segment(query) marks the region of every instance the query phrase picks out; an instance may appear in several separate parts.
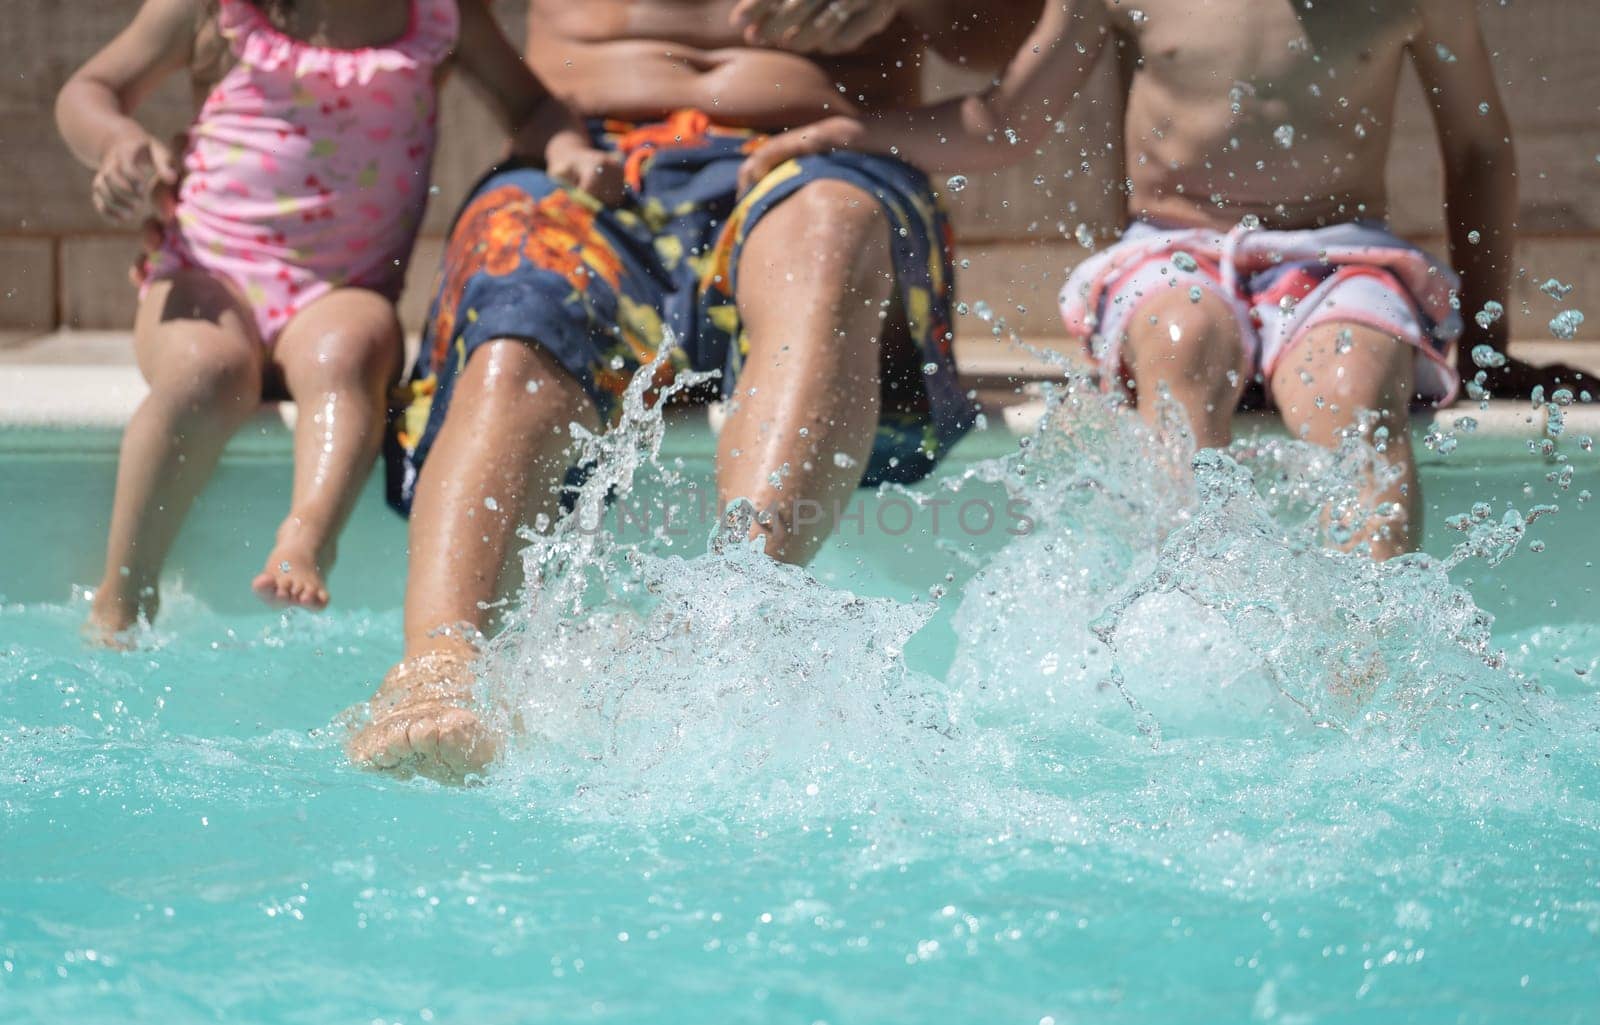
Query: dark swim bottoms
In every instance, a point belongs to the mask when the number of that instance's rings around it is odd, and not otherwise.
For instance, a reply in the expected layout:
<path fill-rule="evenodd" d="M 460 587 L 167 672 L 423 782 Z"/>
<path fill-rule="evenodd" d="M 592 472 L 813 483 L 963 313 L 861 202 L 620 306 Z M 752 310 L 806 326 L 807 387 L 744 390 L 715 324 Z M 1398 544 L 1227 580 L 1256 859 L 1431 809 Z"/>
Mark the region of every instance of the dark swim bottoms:
<path fill-rule="evenodd" d="M 893 264 L 911 343 L 897 366 L 884 366 L 883 380 L 914 382 L 885 403 L 863 485 L 922 479 L 972 424 L 976 408 L 958 386 L 952 352 L 952 234 L 924 173 L 891 157 L 843 152 L 794 160 L 777 168 L 742 199 L 736 195 L 737 168 L 762 137 L 749 131 L 716 126 L 700 111 L 682 111 L 661 122 L 638 125 L 607 121 L 589 125 L 596 144 L 624 157 L 627 194 L 621 208 L 611 209 L 529 167 L 495 168 L 476 186 L 453 225 L 416 365 L 402 391 L 386 447 L 390 503 L 408 513 L 418 473 L 444 419 L 454 382 L 475 348 L 494 339 L 520 339 L 543 346 L 583 387 L 606 422 L 619 413 L 619 400 L 634 371 L 657 354 L 669 329 L 678 346 L 669 356 L 672 369 L 719 370 L 721 393 L 731 395 L 748 347 L 733 300 L 740 255 L 749 232 L 764 215 L 809 182 L 836 179 L 876 196 L 888 218 Z"/>

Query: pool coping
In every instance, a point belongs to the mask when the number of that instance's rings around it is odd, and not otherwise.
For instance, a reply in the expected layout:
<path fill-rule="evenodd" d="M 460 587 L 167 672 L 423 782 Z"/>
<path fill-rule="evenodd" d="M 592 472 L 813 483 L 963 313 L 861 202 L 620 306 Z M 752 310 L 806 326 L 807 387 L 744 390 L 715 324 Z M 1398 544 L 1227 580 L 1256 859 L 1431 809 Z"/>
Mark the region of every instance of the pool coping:
<path fill-rule="evenodd" d="M 25 431 L 39 447 L 58 449 L 69 446 L 68 439 L 49 437 L 88 430 L 116 432 L 122 429 L 148 390 L 132 358 L 127 332 L 60 332 L 0 351 L 0 393 L 8 397 L 0 410 L 0 432 L 14 435 L 5 447 L 15 451 L 16 433 Z M 1015 446 L 1015 438 L 1034 433 L 1044 412 L 1044 383 L 1059 376 L 1060 341 L 1048 341 L 1034 346 L 961 352 L 963 375 L 977 388 L 988 424 L 960 447 L 973 455 L 999 454 Z M 1476 421 L 1472 434 L 1479 438 L 1532 440 L 1544 435 L 1548 407 L 1531 403 L 1495 400 L 1487 403 L 1464 402 L 1443 410 L 1418 409 L 1412 422 L 1416 435 L 1459 431 L 1463 420 Z M 260 415 L 240 433 L 229 450 L 272 453 L 287 451 L 296 413 L 293 402 L 265 403 Z M 674 428 L 667 447 L 669 454 L 707 453 L 724 417 L 720 406 L 669 410 Z M 1532 343 L 1518 346 L 1519 351 L 1535 359 L 1561 358 L 1581 366 L 1600 368 L 1600 343 Z M 1600 435 L 1600 403 L 1569 406 L 1564 412 L 1567 433 Z M 1238 413 L 1234 432 L 1240 436 L 1276 432 L 1279 420 L 1269 412 Z"/>

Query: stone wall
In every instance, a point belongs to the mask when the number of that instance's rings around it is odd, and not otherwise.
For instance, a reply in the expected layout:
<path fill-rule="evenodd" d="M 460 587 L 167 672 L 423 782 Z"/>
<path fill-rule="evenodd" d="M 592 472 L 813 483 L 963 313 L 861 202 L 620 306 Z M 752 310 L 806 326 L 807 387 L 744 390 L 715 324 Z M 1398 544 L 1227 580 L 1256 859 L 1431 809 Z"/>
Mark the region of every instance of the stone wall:
<path fill-rule="evenodd" d="M 129 236 L 100 223 L 86 200 L 90 174 L 70 157 L 55 131 L 51 106 L 57 90 L 71 70 L 126 23 L 134 0 L 6 0 L 12 14 L 0 22 L 0 50 L 12 58 L 0 87 L 0 276 L 0 329 L 119 328 L 130 325 L 134 297 L 125 274 L 134 247 Z M 1517 129 L 1523 225 L 1515 327 L 1519 337 L 1542 338 L 1554 306 L 1535 286 L 1550 275 L 1578 285 L 1575 301 L 1600 294 L 1600 27 L 1600 7 L 1591 0 L 1481 0 L 1484 23 Z M 1066 271 L 1085 251 L 1071 238 L 1079 223 L 1102 235 L 1120 220 L 1118 140 L 1110 129 L 1119 102 L 1110 66 L 1102 68 L 1074 111 L 1084 130 L 1047 156 L 1002 173 L 971 176 L 970 187 L 951 197 L 967 269 L 960 286 L 967 301 L 985 300 L 1015 327 L 1035 337 L 1057 334 L 1053 297 Z M 438 256 L 440 235 L 464 191 L 502 145 L 487 116 L 458 82 L 446 86 L 437 185 L 402 312 L 415 328 Z M 1396 228 L 1411 237 L 1437 244 L 1442 229 L 1439 163 L 1421 89 L 1407 80 L 1390 174 Z M 164 132 L 180 128 L 191 108 L 185 82 L 171 81 L 140 112 L 149 125 Z M 926 82 L 931 93 L 972 88 L 973 78 L 944 67 L 929 67 Z M 513 38 L 522 38 L 522 2 L 496 4 Z M 1600 338 L 1599 313 L 1585 325 L 1586 337 Z"/>

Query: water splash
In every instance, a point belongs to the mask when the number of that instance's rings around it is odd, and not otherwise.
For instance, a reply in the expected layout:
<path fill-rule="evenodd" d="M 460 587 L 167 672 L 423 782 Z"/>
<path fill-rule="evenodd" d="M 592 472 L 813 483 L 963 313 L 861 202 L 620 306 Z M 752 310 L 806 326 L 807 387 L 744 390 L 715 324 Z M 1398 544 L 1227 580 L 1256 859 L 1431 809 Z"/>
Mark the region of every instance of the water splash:
<path fill-rule="evenodd" d="M 1336 549 L 1390 511 L 1362 506 L 1363 483 L 1393 472 L 1356 431 L 1335 451 L 1283 439 L 1262 439 L 1197 453 L 1173 414 L 1153 433 L 1080 384 L 1055 397 L 1040 436 L 1021 455 L 979 471 L 1029 499 L 1042 528 L 1001 554 L 970 584 L 955 623 L 962 642 L 952 680 L 958 694 L 990 711 L 1024 709 L 1037 721 L 1042 703 L 1119 719 L 1155 743 L 1170 732 L 1271 732 L 1309 727 L 1352 733 L 1379 731 L 1414 739 L 1431 730 L 1456 741 L 1480 729 L 1525 729 L 1528 682 L 1509 671 L 1491 639 L 1492 620 L 1448 574 L 1471 558 L 1495 565 L 1518 548 L 1530 524 L 1553 510 L 1509 511 L 1497 522 L 1483 509 L 1451 523 L 1469 536 L 1443 561 L 1417 553 L 1382 564 Z"/>
<path fill-rule="evenodd" d="M 600 528 L 608 498 L 624 499 L 641 479 L 664 475 L 656 460 L 664 429 L 659 406 L 646 403 L 647 367 L 627 390 L 621 421 L 604 435 L 581 435 L 582 459 L 592 468 L 569 514 L 548 530 L 526 532 L 525 585 L 507 630 L 490 644 L 483 662 L 481 696 L 513 741 L 497 775 L 583 812 L 642 818 L 735 808 L 746 815 L 871 809 L 939 759 L 949 727 L 934 681 L 906 668 L 904 643 L 927 621 L 932 607 L 864 597 L 826 586 L 802 569 L 775 562 L 749 537 L 756 513 L 748 501 L 735 500 L 712 532 L 706 553 L 692 558 L 663 555 Z"/>

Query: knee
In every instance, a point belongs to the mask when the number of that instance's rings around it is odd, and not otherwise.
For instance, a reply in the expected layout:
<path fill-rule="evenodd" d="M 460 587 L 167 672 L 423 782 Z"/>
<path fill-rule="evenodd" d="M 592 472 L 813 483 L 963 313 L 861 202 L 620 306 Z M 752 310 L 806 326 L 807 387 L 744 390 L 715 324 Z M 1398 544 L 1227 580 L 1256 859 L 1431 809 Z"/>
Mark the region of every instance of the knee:
<path fill-rule="evenodd" d="M 451 407 L 470 406 L 476 414 L 499 424 L 537 423 L 557 420 L 562 431 L 572 419 L 591 427 L 599 425 L 593 406 L 577 380 L 542 347 L 521 340 L 507 339 L 488 342 L 473 351 L 455 387 Z"/>
<path fill-rule="evenodd" d="M 1244 359 L 1243 341 L 1233 312 L 1224 300 L 1209 292 L 1203 292 L 1198 302 L 1192 301 L 1187 290 L 1174 288 L 1171 295 L 1161 295 L 1146 302 L 1133 318 L 1128 327 L 1130 354 L 1138 365 L 1158 366 L 1181 377 L 1204 377 L 1225 380 L 1226 371 L 1242 369 Z"/>
<path fill-rule="evenodd" d="M 1292 398 L 1296 406 L 1321 405 L 1348 418 L 1360 412 L 1376 414 L 1381 422 L 1404 425 L 1415 388 L 1416 349 L 1402 340 L 1369 328 L 1334 324 L 1314 329 L 1294 344 L 1273 373 L 1273 391 Z"/>
<path fill-rule="evenodd" d="M 393 309 L 386 306 L 368 317 L 351 318 L 319 339 L 306 364 L 305 383 L 319 389 L 332 391 L 353 390 L 364 392 L 383 391 L 398 378 L 403 356 L 403 333 Z"/>
<path fill-rule="evenodd" d="M 887 241 L 887 217 L 879 201 L 864 190 L 842 181 L 825 179 L 805 184 L 780 207 L 799 223 L 802 238 L 810 240 L 813 248 L 834 256 L 848 257 L 852 264 L 884 263 Z"/>

